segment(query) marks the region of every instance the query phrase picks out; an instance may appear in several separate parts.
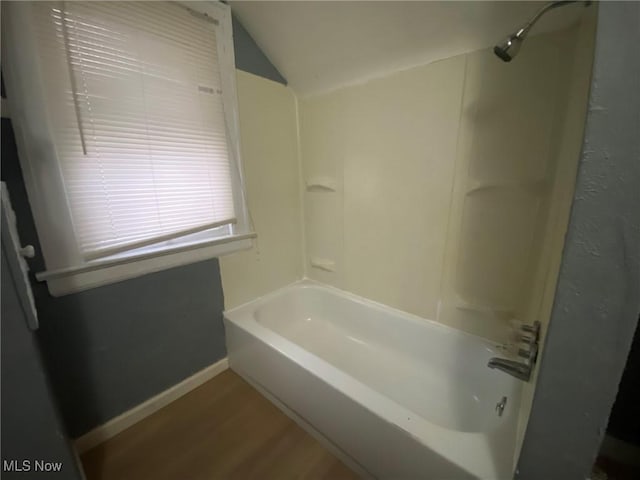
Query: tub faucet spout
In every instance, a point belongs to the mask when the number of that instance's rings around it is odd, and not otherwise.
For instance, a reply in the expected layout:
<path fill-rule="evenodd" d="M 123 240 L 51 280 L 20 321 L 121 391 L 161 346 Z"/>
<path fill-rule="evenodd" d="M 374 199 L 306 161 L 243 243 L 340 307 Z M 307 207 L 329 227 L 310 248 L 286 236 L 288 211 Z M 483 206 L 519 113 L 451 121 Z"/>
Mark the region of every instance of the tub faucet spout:
<path fill-rule="evenodd" d="M 501 358 L 494 357 L 489 360 L 488 365 L 489 368 L 500 370 L 521 380 L 526 381 L 530 379 L 532 368 L 530 364 L 510 360 Z"/>
<path fill-rule="evenodd" d="M 523 381 L 529 381 L 538 353 L 538 344 L 541 326 L 539 321 L 535 321 L 530 325 L 521 325 L 520 332 L 518 336 L 521 342 L 525 344 L 525 348 L 518 349 L 518 356 L 524 359 L 524 362 L 520 362 L 496 357 L 491 358 L 488 363 L 488 367 L 492 369 L 497 369 Z"/>

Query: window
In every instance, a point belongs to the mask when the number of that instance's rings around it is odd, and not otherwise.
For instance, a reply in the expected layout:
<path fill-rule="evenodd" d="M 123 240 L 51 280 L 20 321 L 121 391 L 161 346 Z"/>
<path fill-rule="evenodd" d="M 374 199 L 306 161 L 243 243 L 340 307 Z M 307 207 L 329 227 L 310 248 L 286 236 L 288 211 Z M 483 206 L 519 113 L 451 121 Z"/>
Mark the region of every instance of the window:
<path fill-rule="evenodd" d="M 48 280 L 50 293 L 58 295 L 250 247 L 253 234 L 250 230 L 244 198 L 240 160 L 235 75 L 229 6 L 215 2 L 9 2 L 3 20 L 3 55 L 6 66 L 7 91 L 26 184 L 47 267 L 37 278 Z"/>

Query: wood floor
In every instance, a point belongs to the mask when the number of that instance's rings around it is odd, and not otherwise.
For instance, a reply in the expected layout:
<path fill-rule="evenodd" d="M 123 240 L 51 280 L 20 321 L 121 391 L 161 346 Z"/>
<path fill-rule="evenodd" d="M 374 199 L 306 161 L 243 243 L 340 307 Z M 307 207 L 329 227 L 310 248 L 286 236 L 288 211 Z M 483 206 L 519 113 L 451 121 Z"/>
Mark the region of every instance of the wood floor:
<path fill-rule="evenodd" d="M 231 370 L 227 370 L 173 403 L 109 440 L 85 453 L 82 458 L 87 480 L 141 480 L 264 479 L 358 479 L 353 472 Z"/>

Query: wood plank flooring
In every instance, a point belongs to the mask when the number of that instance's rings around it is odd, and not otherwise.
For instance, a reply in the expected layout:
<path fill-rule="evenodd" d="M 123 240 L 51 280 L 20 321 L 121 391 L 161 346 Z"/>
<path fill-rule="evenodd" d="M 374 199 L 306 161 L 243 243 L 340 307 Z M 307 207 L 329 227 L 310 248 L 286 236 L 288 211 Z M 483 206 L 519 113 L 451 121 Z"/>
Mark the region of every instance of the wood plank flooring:
<path fill-rule="evenodd" d="M 359 477 L 236 374 L 228 370 L 111 439 L 85 453 L 82 458 L 87 480 L 144 480 L 277 479 L 312 479 L 351 480 Z"/>

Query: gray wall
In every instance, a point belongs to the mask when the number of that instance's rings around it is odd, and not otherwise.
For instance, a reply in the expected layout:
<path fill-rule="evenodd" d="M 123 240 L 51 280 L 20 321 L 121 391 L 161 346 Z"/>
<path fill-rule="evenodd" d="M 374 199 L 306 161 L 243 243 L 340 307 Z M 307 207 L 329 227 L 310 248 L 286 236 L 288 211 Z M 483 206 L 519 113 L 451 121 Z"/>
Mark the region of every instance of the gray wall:
<path fill-rule="evenodd" d="M 45 285 L 31 279 L 41 325 L 38 337 L 45 363 L 68 433 L 75 438 L 142 402 L 227 355 L 222 321 L 223 297 L 217 258 L 208 261 L 171 269 L 130 280 L 58 298 L 50 297 Z M 10 122 L 2 119 L 2 180 L 7 182 L 18 220 L 18 227 L 23 244 L 31 243 L 41 252 L 20 169 Z M 238 68 L 282 83 L 286 82 L 255 44 L 246 31 L 234 22 L 235 55 Z M 32 272 L 44 271 L 43 258 L 39 254 L 29 262 Z"/>
<path fill-rule="evenodd" d="M 594 68 L 585 136 L 578 175 L 575 196 L 552 315 L 531 414 L 516 475 L 518 479 L 558 479 L 567 480 L 588 478 L 603 437 L 636 326 L 640 309 L 640 56 L 637 48 L 640 43 L 640 2 L 600 2 Z"/>
<path fill-rule="evenodd" d="M 70 446 L 63 433 L 62 425 L 54 404 L 34 336 L 27 326 L 26 318 L 22 308 L 6 258 L 3 240 L 1 263 L 1 349 L 2 353 L 1 372 L 1 402 L 2 408 L 1 423 L 2 427 L 1 438 L 3 467 L 2 480 L 36 478 L 45 476 L 41 473 L 34 473 L 35 468 L 34 461 L 39 460 L 62 463 L 62 468 L 56 473 L 48 473 L 46 478 L 81 479 L 80 473 Z M 16 472 L 4 469 L 4 462 L 17 461 L 20 468 L 25 468 L 23 460 L 30 460 L 31 473 Z"/>
<path fill-rule="evenodd" d="M 176 268 L 58 298 L 51 297 L 45 284 L 31 280 L 40 320 L 40 328 L 37 333 L 42 352 L 69 434 L 75 437 L 127 410 L 227 355 L 222 321 L 223 297 L 217 258 L 208 261 Z M 35 245 L 37 252 L 41 252 L 24 187 L 9 120 L 2 119 L 2 180 L 6 180 L 16 214 L 22 243 Z M 32 272 L 44 271 L 43 257 L 39 254 L 29 262 Z"/>
<path fill-rule="evenodd" d="M 273 65 L 255 42 L 248 32 L 234 15 L 233 18 L 233 31 L 234 47 L 236 66 L 239 69 L 286 85 L 287 81 Z"/>

